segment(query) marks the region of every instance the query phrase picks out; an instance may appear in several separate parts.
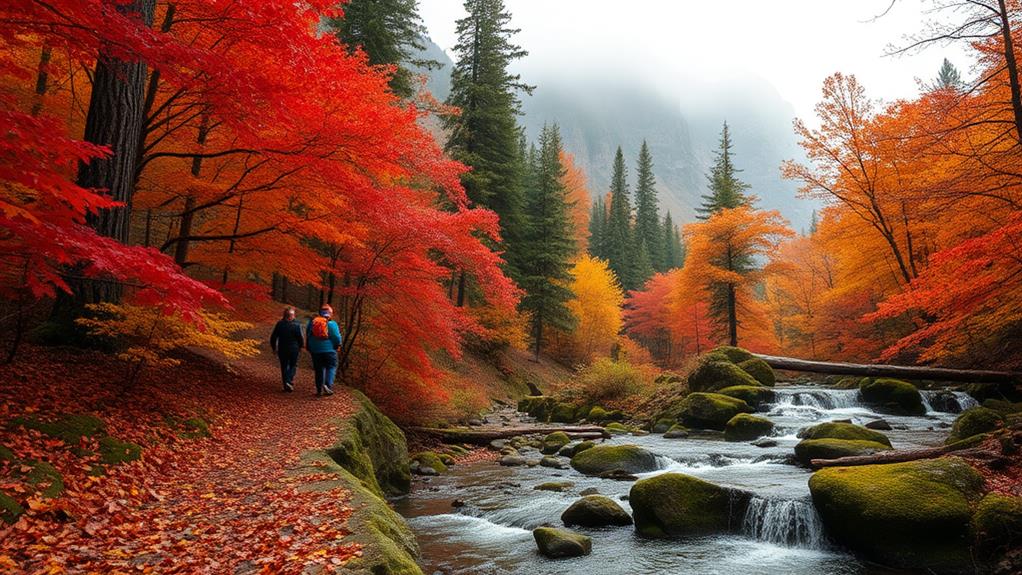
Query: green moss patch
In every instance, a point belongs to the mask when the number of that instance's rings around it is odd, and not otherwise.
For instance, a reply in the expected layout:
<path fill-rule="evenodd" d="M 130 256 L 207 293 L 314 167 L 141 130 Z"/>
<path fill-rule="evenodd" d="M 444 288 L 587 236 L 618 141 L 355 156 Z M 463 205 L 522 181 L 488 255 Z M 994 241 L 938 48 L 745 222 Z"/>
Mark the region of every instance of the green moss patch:
<path fill-rule="evenodd" d="M 427 451 L 416 454 L 412 459 L 419 463 L 420 468 L 424 467 L 434 470 L 437 474 L 441 474 L 447 472 L 447 466 L 436 452 Z"/>
<path fill-rule="evenodd" d="M 742 413 L 735 416 L 727 422 L 724 432 L 726 441 L 750 441 L 766 435 L 771 434 L 774 428 L 774 423 L 767 419 L 749 414 Z"/>
<path fill-rule="evenodd" d="M 688 389 L 695 392 L 712 391 L 735 386 L 756 386 L 761 385 L 755 378 L 730 361 L 718 361 L 711 354 L 702 358 L 697 366 L 688 376 Z"/>
<path fill-rule="evenodd" d="M 723 430 L 729 420 L 739 413 L 750 413 L 754 411 L 748 404 L 741 400 L 729 396 L 713 393 L 692 393 L 683 400 L 680 405 L 679 421 L 689 428 Z"/>
<path fill-rule="evenodd" d="M 77 446 L 84 437 L 93 437 L 105 434 L 105 424 L 102 419 L 90 414 L 70 414 L 53 421 L 44 421 L 34 418 L 20 418 L 13 420 L 14 425 L 19 425 L 29 429 L 38 431 L 48 436 L 60 439 L 70 446 Z"/>
<path fill-rule="evenodd" d="M 588 495 L 576 501 L 561 514 L 561 521 L 568 526 L 597 527 L 612 526 L 623 526 L 632 524 L 632 519 L 624 509 L 612 499 L 599 495 Z"/>
<path fill-rule="evenodd" d="M 576 557 L 590 554 L 592 545 L 591 538 L 568 530 L 549 527 L 539 527 L 532 532 L 540 553 L 545 556 L 551 558 Z"/>
<path fill-rule="evenodd" d="M 773 390 L 769 388 L 761 386 L 732 386 L 721 389 L 717 393 L 745 401 L 750 406 L 755 407 L 761 404 L 772 402 L 775 398 L 775 394 Z"/>
<path fill-rule="evenodd" d="M 598 475 L 602 473 L 614 471 L 623 471 L 629 473 L 640 473 L 653 471 L 659 468 L 656 457 L 653 453 L 634 445 L 598 445 L 579 453 L 570 459 L 573 468 L 582 473 L 589 475 Z"/>
<path fill-rule="evenodd" d="M 772 387 L 776 384 L 776 375 L 772 368 L 763 360 L 759 358 L 751 358 L 738 363 L 739 367 L 758 381 L 761 385 Z"/>
<path fill-rule="evenodd" d="M 24 508 L 16 500 L 5 493 L 0 492 L 0 519 L 6 523 L 11 524 L 15 523 L 24 512 Z"/>
<path fill-rule="evenodd" d="M 882 433 L 854 424 L 843 422 L 827 422 L 801 429 L 797 435 L 800 439 L 836 439 L 869 441 L 883 444 L 891 448 L 891 443 L 888 437 Z"/>
<path fill-rule="evenodd" d="M 708 535 L 731 532 L 740 527 L 742 517 L 752 495 L 748 492 L 719 486 L 694 477 L 677 473 L 666 473 L 636 482 L 631 488 L 629 499 L 637 533 L 647 537 L 679 537 Z"/>
<path fill-rule="evenodd" d="M 123 441 L 111 436 L 105 436 L 99 439 L 99 451 L 102 463 L 109 465 L 116 465 L 137 460 L 141 457 L 142 447 L 134 443 Z"/>
<path fill-rule="evenodd" d="M 570 437 L 564 432 L 558 431 L 547 435 L 543 441 L 541 452 L 548 455 L 553 454 L 558 452 L 571 441 Z"/>
<path fill-rule="evenodd" d="M 54 498 L 60 496 L 64 490 L 64 485 L 63 478 L 59 471 L 50 464 L 42 461 L 37 461 L 30 464 L 31 468 L 25 476 L 25 481 L 34 487 L 39 494 L 47 498 Z"/>
<path fill-rule="evenodd" d="M 404 434 L 393 422 L 379 411 L 366 396 L 355 390 L 349 390 L 358 408 L 342 427 L 336 444 L 327 451 L 331 458 L 365 483 L 372 492 L 378 495 L 399 495 L 407 493 L 411 485 L 411 475 L 408 462 L 407 444 Z"/>
<path fill-rule="evenodd" d="M 994 493 L 990 493 L 981 500 L 972 519 L 972 528 L 977 547 L 981 555 L 988 557 L 1022 545 L 1022 497 L 1013 497 Z"/>
<path fill-rule="evenodd" d="M 742 348 L 731 346 L 719 346 L 710 352 L 712 354 L 717 354 L 725 356 L 730 361 L 736 364 L 755 358 L 752 353 Z"/>
<path fill-rule="evenodd" d="M 1004 419 L 1002 415 L 996 411 L 983 407 L 973 407 L 959 414 L 952 427 L 951 433 L 947 440 L 948 445 L 977 435 L 994 431 L 1002 425 Z"/>
<path fill-rule="evenodd" d="M 891 449 L 891 447 L 882 443 L 872 441 L 823 438 L 825 439 L 807 439 L 800 442 L 795 446 L 795 456 L 802 465 L 810 466 L 813 459 L 834 459 L 853 456 L 870 455 Z"/>
<path fill-rule="evenodd" d="M 865 402 L 885 412 L 896 414 L 919 415 L 925 414 L 926 410 L 922 402 L 922 396 L 916 387 L 909 383 L 901 380 L 886 378 L 870 379 L 866 378 L 862 382 L 859 389 L 862 397 Z"/>
<path fill-rule="evenodd" d="M 813 501 L 828 531 L 837 542 L 869 559 L 892 566 L 945 573 L 972 572 L 970 527 L 973 505 L 980 499 L 984 480 L 970 465 L 960 458 L 946 457 L 940 459 L 881 465 L 827 468 L 815 473 L 809 483 Z"/>

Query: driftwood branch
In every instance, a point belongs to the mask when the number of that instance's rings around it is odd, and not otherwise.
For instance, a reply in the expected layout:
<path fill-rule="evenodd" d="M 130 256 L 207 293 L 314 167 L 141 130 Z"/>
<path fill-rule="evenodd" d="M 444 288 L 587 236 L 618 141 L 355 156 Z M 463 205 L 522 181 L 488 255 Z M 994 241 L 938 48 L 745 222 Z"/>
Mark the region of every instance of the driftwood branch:
<path fill-rule="evenodd" d="M 755 354 L 773 368 L 787 370 L 827 374 L 872 377 L 888 377 L 905 379 L 947 381 L 973 383 L 1008 383 L 1017 384 L 1022 381 L 1022 373 L 1005 371 L 957 369 L 921 366 L 907 366 L 872 364 L 859 364 L 816 361 L 785 357 Z"/>
<path fill-rule="evenodd" d="M 839 467 L 899 463 L 940 457 L 953 452 L 957 455 L 965 457 L 975 457 L 987 459 L 1001 457 L 997 453 L 981 447 L 963 448 L 952 445 L 936 448 L 913 450 L 902 450 L 881 452 L 873 455 L 851 456 L 832 459 L 811 459 L 811 466 L 815 468 L 830 467 Z"/>
<path fill-rule="evenodd" d="M 586 439 L 609 438 L 610 434 L 602 428 L 597 426 L 532 426 L 528 427 L 510 427 L 490 429 L 445 428 L 410 427 L 409 431 L 438 437 L 443 441 L 449 443 L 469 443 L 479 445 L 485 445 L 496 439 L 507 439 L 519 436 L 533 434 L 547 434 L 560 431 L 575 439 Z"/>

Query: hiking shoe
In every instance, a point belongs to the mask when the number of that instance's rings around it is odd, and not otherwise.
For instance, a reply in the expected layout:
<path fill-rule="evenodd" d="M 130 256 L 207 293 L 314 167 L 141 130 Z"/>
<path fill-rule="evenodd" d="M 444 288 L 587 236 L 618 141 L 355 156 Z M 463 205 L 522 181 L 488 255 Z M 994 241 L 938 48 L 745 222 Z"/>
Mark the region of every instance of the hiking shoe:
<path fill-rule="evenodd" d="M 293 392 L 294 390 L 294 386 L 289 384 L 284 386 L 284 391 L 287 392 Z"/>
<path fill-rule="evenodd" d="M 334 394 L 334 393 L 331 388 L 327 388 L 323 390 L 323 395 L 329 396 Z"/>
<path fill-rule="evenodd" d="M 323 395 L 323 391 L 321 390 L 317 390 L 316 393 L 316 397 L 321 396 Z"/>

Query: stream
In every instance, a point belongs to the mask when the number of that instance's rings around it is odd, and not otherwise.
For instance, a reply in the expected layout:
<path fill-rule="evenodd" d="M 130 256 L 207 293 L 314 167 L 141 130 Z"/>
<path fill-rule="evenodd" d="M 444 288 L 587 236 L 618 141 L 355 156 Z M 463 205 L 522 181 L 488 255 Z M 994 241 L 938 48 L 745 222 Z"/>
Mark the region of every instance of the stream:
<path fill-rule="evenodd" d="M 830 545 L 810 499 L 808 482 L 811 472 L 792 463 L 791 458 L 799 429 L 820 422 L 847 418 L 860 425 L 882 417 L 895 429 L 885 432 L 896 449 L 927 447 L 942 443 L 956 414 L 976 402 L 962 392 L 923 391 L 929 412 L 924 416 L 881 416 L 859 402 L 857 390 L 835 390 L 809 386 L 776 387 L 776 403 L 761 406 L 758 413 L 774 421 L 776 447 L 757 447 L 747 442 L 731 443 L 712 435 L 667 440 L 658 434 L 643 436 L 617 436 L 607 442 L 636 444 L 658 455 L 662 468 L 639 478 L 666 472 L 680 472 L 756 494 L 742 522 L 741 534 L 681 540 L 650 540 L 637 537 L 632 528 L 577 529 L 592 537 L 592 555 L 574 559 L 552 560 L 539 556 L 530 530 L 544 524 L 561 526 L 560 514 L 589 487 L 618 501 L 630 513 L 626 499 L 632 483 L 587 477 L 571 469 L 561 470 L 542 467 L 501 467 L 493 460 L 454 466 L 443 476 L 416 481 L 412 494 L 395 502 L 395 508 L 407 518 L 421 547 L 421 563 L 427 575 L 510 574 L 549 575 L 639 575 L 669 573 L 735 575 L 771 573 L 865 575 L 906 573 L 866 563 Z M 550 481 L 572 481 L 575 486 L 564 492 L 536 491 L 533 486 Z M 538 450 L 522 451 L 527 458 L 539 459 Z M 465 502 L 463 508 L 452 507 L 454 499 Z"/>

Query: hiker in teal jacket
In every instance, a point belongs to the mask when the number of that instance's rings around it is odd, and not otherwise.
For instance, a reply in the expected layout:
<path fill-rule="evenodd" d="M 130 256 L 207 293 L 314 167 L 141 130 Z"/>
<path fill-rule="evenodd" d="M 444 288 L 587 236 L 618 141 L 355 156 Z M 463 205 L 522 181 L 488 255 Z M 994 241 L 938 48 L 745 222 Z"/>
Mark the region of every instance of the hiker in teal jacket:
<path fill-rule="evenodd" d="M 317 316 L 309 320 L 306 331 L 306 345 L 312 357 L 314 371 L 317 396 L 334 394 L 332 389 L 338 364 L 337 351 L 342 342 L 342 337 L 337 323 L 332 320 L 333 311 L 330 305 L 322 305 Z"/>

